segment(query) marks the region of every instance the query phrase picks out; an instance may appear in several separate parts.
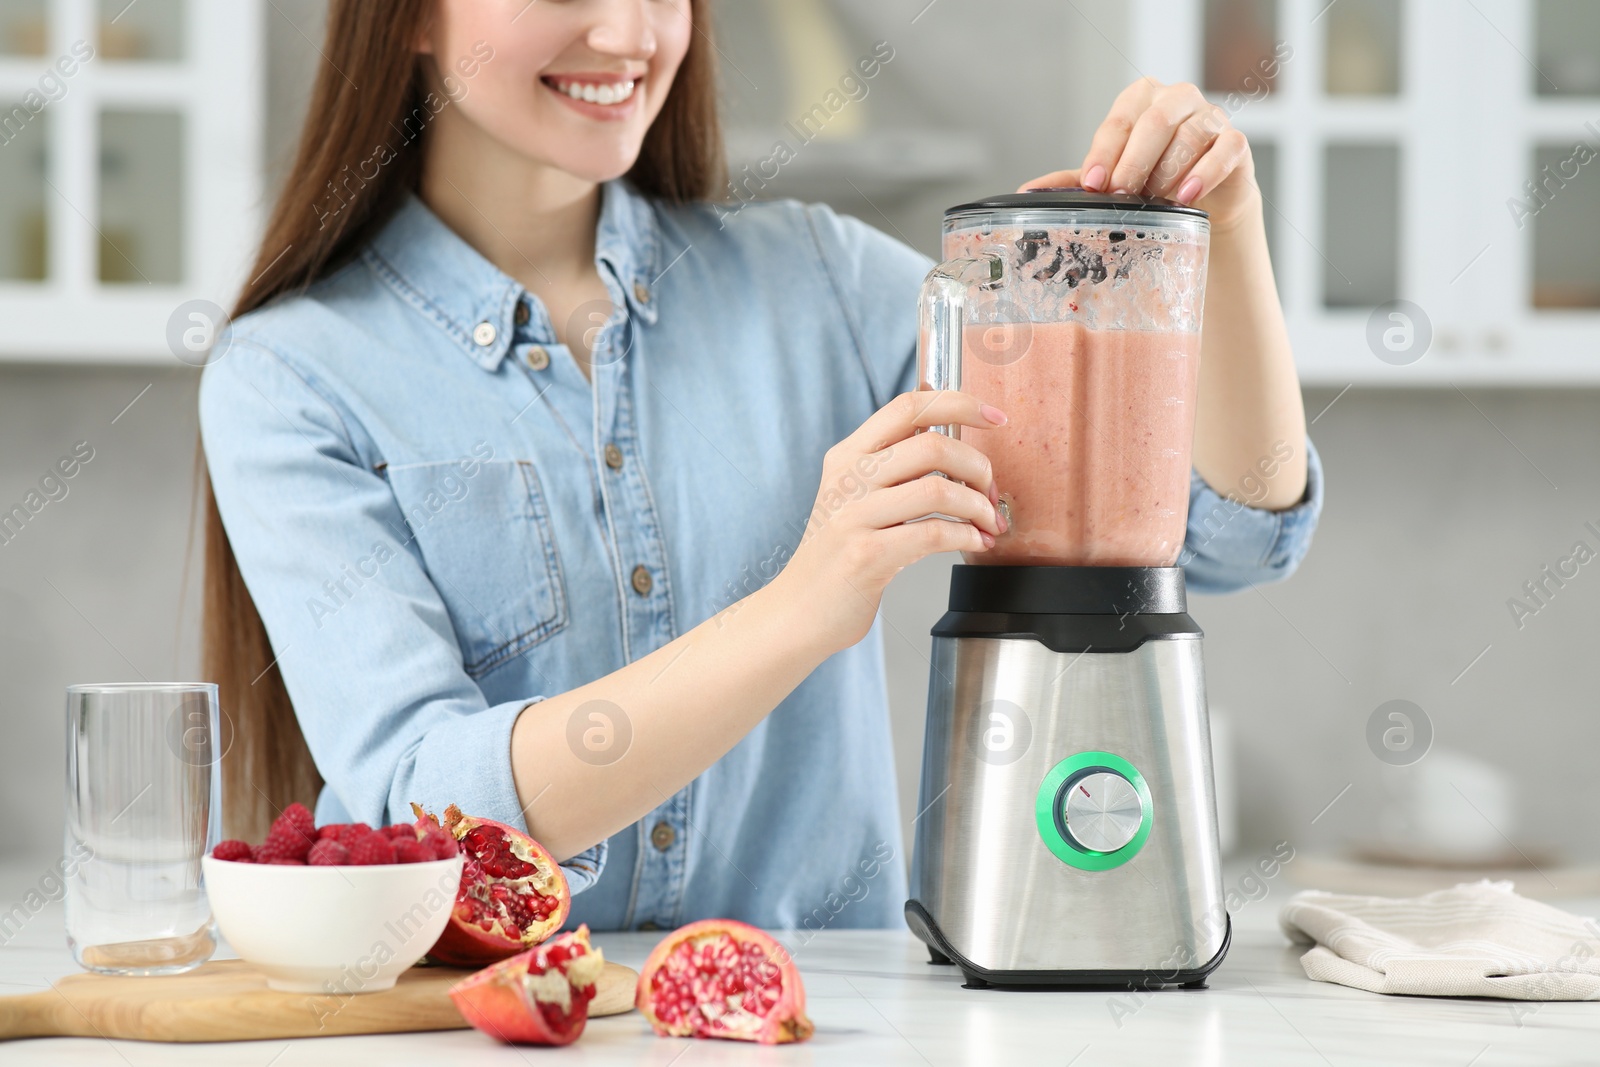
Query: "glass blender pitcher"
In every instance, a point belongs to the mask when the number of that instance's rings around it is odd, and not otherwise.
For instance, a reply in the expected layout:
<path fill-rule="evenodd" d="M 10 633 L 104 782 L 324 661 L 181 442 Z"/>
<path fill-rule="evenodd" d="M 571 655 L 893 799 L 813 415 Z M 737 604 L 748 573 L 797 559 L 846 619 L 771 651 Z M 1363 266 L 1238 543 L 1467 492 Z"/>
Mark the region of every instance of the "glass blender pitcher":
<path fill-rule="evenodd" d="M 1209 226 L 1204 212 L 1167 201 L 1126 194 L 1097 194 L 1078 189 L 1045 189 L 995 197 L 949 209 L 943 223 L 942 264 L 929 275 L 920 298 L 920 377 L 923 388 L 964 390 L 1006 411 L 1010 421 L 999 428 L 938 427 L 978 447 L 991 460 L 1009 528 L 989 551 L 964 554 L 970 565 L 1172 566 L 1181 551 L 1186 527 Z"/>
<path fill-rule="evenodd" d="M 906 922 L 937 963 L 958 966 L 970 986 L 1202 987 L 1226 954 L 1232 932 L 1222 889 L 1200 628 L 1188 614 L 1181 554 L 1186 532 L 1209 223 L 1202 211 L 1140 196 L 1051 189 L 1004 195 L 951 208 L 944 214 L 943 262 L 928 274 L 920 296 L 919 370 L 924 389 L 961 389 L 1003 409 L 1010 421 L 998 428 L 934 427 L 973 444 L 991 460 L 1009 530 L 952 570 L 948 610 L 931 629 L 928 707 Z"/>

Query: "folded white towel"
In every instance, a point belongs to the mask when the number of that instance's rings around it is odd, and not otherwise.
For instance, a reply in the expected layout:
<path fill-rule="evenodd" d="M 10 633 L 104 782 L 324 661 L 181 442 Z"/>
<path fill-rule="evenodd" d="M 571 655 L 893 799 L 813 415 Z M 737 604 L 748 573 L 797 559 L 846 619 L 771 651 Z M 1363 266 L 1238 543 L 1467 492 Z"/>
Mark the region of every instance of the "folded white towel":
<path fill-rule="evenodd" d="M 1491 997 L 1521 1000 L 1600 1000 L 1600 927 L 1593 918 L 1583 917 L 1516 895 L 1510 882 L 1479 881 L 1413 898 L 1399 899 L 1303 891 L 1288 900 L 1279 917 L 1283 931 L 1294 943 L 1313 946 L 1300 959 L 1309 978 L 1387 994 Z"/>

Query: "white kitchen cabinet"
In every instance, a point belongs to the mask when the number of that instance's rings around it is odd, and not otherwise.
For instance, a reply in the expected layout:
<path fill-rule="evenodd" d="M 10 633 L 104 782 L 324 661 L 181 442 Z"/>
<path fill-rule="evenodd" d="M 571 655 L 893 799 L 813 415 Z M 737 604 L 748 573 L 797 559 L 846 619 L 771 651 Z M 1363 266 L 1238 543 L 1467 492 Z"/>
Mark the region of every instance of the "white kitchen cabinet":
<path fill-rule="evenodd" d="M 1139 71 L 1164 81 L 1195 81 L 1250 136 L 1256 152 L 1279 286 L 1304 381 L 1319 385 L 1600 384 L 1600 5 L 1590 0 L 1219 0 L 1179 4 L 1164 0 L 1133 0 L 1129 59 Z M 1408 301 L 1422 312 L 1408 317 L 1413 338 L 1429 331 L 1432 344 L 1412 363 L 1417 347 L 1381 358 L 1368 335 L 1392 328 L 1403 342 L 1408 321 L 1373 312 L 1390 300 Z M 1529 182 L 1544 183 L 1537 199 Z"/>
<path fill-rule="evenodd" d="M 224 305 L 243 279 L 261 224 L 262 21 L 259 0 L 0 0 L 0 243 L 0 360 L 172 363 L 167 333 L 175 309 L 201 297 Z"/>

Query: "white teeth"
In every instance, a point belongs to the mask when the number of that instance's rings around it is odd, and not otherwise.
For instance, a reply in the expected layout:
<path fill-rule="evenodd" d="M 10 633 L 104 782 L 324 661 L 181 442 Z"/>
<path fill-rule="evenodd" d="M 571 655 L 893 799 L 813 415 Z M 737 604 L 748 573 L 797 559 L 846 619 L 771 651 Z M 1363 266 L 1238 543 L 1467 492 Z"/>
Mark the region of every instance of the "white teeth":
<path fill-rule="evenodd" d="M 604 105 L 618 104 L 625 101 L 631 97 L 636 86 L 634 79 L 618 83 L 589 84 L 574 82 L 556 82 L 557 90 L 566 94 L 571 98 Z"/>

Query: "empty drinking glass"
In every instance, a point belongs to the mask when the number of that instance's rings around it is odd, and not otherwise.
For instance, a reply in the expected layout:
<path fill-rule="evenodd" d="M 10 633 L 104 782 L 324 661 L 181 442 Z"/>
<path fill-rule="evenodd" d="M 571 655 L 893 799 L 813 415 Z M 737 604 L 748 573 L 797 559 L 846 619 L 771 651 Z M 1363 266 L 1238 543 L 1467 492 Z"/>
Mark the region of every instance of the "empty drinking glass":
<path fill-rule="evenodd" d="M 218 689 L 208 682 L 70 685 L 67 692 L 67 780 L 66 853 L 76 861 L 65 897 L 67 940 L 78 963 L 95 972 L 129 975 L 169 974 L 190 970 L 209 959 L 215 948 L 214 924 L 202 882 L 200 858 L 219 840 L 221 823 Z"/>

